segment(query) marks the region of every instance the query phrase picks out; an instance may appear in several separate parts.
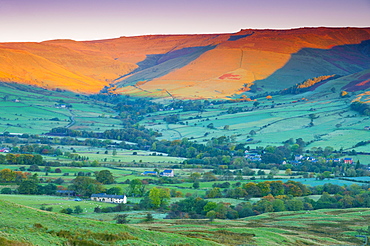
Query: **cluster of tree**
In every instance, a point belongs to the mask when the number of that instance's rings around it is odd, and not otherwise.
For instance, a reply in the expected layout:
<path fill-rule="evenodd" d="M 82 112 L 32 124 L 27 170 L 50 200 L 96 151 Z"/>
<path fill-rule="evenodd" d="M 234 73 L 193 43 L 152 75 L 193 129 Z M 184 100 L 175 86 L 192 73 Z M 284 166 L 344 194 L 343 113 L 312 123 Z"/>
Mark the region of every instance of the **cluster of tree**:
<path fill-rule="evenodd" d="M 35 154 L 36 155 L 30 154 L 15 154 L 9 153 L 5 155 L 0 154 L 0 164 L 10 164 L 29 165 L 41 165 L 43 162 L 43 158 L 41 155 Z"/>
<path fill-rule="evenodd" d="M 133 125 L 143 119 L 144 115 L 156 112 L 165 107 L 161 104 L 158 104 L 144 98 L 139 98 L 131 97 L 127 95 L 120 95 L 109 93 L 101 94 L 92 95 L 89 97 L 95 100 L 102 101 L 109 103 L 114 104 L 114 109 L 119 112 L 119 117 L 126 120 L 123 123 L 127 126 Z"/>
<path fill-rule="evenodd" d="M 95 207 L 94 210 L 95 213 L 108 213 L 119 212 L 130 211 L 132 207 L 122 203 L 120 204 L 115 205 L 117 206 L 109 207 L 103 207 L 103 208 L 99 206 Z"/>
<path fill-rule="evenodd" d="M 93 194 L 101 193 L 106 192 L 106 190 L 103 185 L 104 184 L 110 184 L 114 183 L 114 178 L 112 174 L 109 170 L 102 170 L 100 171 L 95 173 L 95 179 L 85 176 L 77 176 L 74 180 L 73 178 L 72 183 L 73 184 L 68 187 L 69 189 L 74 191 L 78 194 L 85 197 L 89 197 Z M 109 193 L 115 192 L 118 190 L 116 189 L 111 189 L 113 188 L 109 189 Z"/>
<path fill-rule="evenodd" d="M 212 103 L 207 100 L 202 101 L 200 100 L 180 100 L 173 102 L 167 106 L 169 107 L 167 108 L 176 109 L 181 109 L 184 111 L 196 111 L 201 112 L 205 111 L 205 109 L 211 105 L 211 104 Z"/>
<path fill-rule="evenodd" d="M 81 214 L 83 211 L 83 209 L 78 205 L 73 208 L 75 209 L 69 208 L 63 208 L 60 212 L 60 213 L 71 214 Z"/>
<path fill-rule="evenodd" d="M 365 115 L 370 115 L 370 105 L 367 103 L 362 102 L 358 101 L 355 101 L 351 103 L 351 109 L 357 111 L 362 114 Z"/>
<path fill-rule="evenodd" d="M 141 199 L 139 203 L 130 205 L 126 204 L 119 204 L 115 206 L 111 207 L 107 207 L 101 208 L 100 206 L 96 207 L 95 206 L 94 212 L 99 213 L 106 213 L 115 212 L 128 211 L 132 209 L 137 210 L 160 209 L 168 209 L 169 200 L 171 196 L 171 193 L 176 193 L 176 191 L 173 192 L 169 190 L 171 189 L 158 187 L 154 187 L 144 194 L 143 195 L 143 199 Z M 136 186 L 138 185 L 137 183 Z"/>
<path fill-rule="evenodd" d="M 319 209 L 328 208 L 343 208 L 366 207 L 370 207 L 370 195 L 369 186 L 365 186 L 361 187 L 357 185 L 353 185 L 345 187 L 329 184 L 324 186 L 314 187 L 310 192 L 317 194 L 321 194 L 321 197 L 316 201 L 306 196 L 304 197 L 294 196 L 290 194 L 283 194 L 282 190 L 278 191 L 275 195 L 269 194 L 262 197 L 260 200 L 253 204 L 249 202 L 243 202 L 235 206 L 228 203 L 221 202 L 217 203 L 200 197 L 189 197 L 171 205 L 167 218 L 207 218 L 212 219 L 216 218 L 223 219 L 234 219 L 257 215 L 268 212 L 294 211 Z M 302 184 L 293 184 L 297 187 L 302 187 Z M 290 187 L 294 190 L 294 186 Z"/>
<path fill-rule="evenodd" d="M 281 181 L 265 181 L 263 182 L 255 183 L 251 182 L 244 184 L 240 187 L 232 188 L 226 188 L 222 190 L 218 187 L 214 187 L 214 188 L 206 192 L 206 198 L 215 198 L 226 197 L 240 199 L 238 198 L 243 198 L 248 199 L 252 197 L 262 197 L 270 194 L 274 196 L 283 195 L 288 195 L 294 197 L 305 196 L 311 193 L 310 189 L 306 186 L 299 182 L 291 181 L 287 181 L 285 184 Z"/>
<path fill-rule="evenodd" d="M 280 91 L 280 94 L 298 94 L 309 91 L 315 89 L 313 88 L 329 81 L 330 80 L 338 78 L 338 76 L 336 75 L 327 75 L 325 76 L 321 76 L 306 80 L 301 83 L 295 85 L 289 88 Z M 333 91 L 332 89 L 333 94 L 335 91 L 335 87 Z"/>
<path fill-rule="evenodd" d="M 153 151 L 157 151 L 167 153 L 172 156 L 200 159 L 200 160 L 207 157 L 210 158 L 216 158 L 218 163 L 220 164 L 218 158 L 222 158 L 222 156 L 229 156 L 230 158 L 231 153 L 230 149 L 232 145 L 229 137 L 222 136 L 222 137 L 212 139 L 205 144 L 200 144 L 185 138 L 181 140 L 176 140 L 170 141 L 166 140 L 156 141 L 152 144 L 151 149 Z"/>
<path fill-rule="evenodd" d="M 112 139 L 125 141 L 137 143 L 136 148 L 142 149 L 146 149 L 154 142 L 156 137 L 161 136 L 161 134 L 157 132 L 149 130 L 141 126 L 137 125 L 132 126 L 121 129 L 115 129 L 107 130 L 103 132 L 79 131 L 66 128 L 59 127 L 57 128 L 53 128 L 49 133 L 50 135 L 65 136 L 75 137 L 94 138 Z M 119 146 L 124 147 L 132 148 L 136 146 L 131 145 L 127 145 L 126 146 L 124 142 Z"/>
<path fill-rule="evenodd" d="M 361 141 L 355 144 L 354 147 L 354 148 L 367 145 L 368 144 L 370 144 L 370 140 L 366 140 L 368 141 Z"/>
<path fill-rule="evenodd" d="M 45 155 L 53 155 L 58 156 L 63 154 L 63 152 L 58 148 L 54 148 L 49 145 L 31 144 L 24 144 L 26 145 L 21 145 L 18 147 L 13 147 L 12 150 L 13 153 L 30 153 L 34 154 L 35 153 Z"/>
<path fill-rule="evenodd" d="M 79 139 L 75 137 L 61 137 L 55 138 L 36 135 L 24 134 L 20 136 L 14 135 L 0 136 L 0 141 L 13 144 L 12 152 L 21 153 L 36 153 L 54 155 L 59 155 L 58 148 L 54 149 L 49 145 L 68 145 L 85 146 L 102 147 L 106 147 L 114 145 L 118 145 L 118 143 L 114 141 L 108 139 L 102 140 L 94 138 Z M 20 144 L 24 144 L 23 148 L 14 146 Z M 44 151 L 42 150 L 47 149 Z M 53 152 L 56 151 L 57 153 Z"/>
<path fill-rule="evenodd" d="M 2 169 L 0 172 L 0 182 L 3 183 L 15 183 L 19 184 L 21 181 L 26 179 L 30 177 L 31 175 L 30 173 L 26 172 L 18 171 L 14 171 L 10 169 L 6 168 L 7 169 Z"/>
<path fill-rule="evenodd" d="M 54 195 L 56 194 L 57 186 L 54 184 L 50 183 L 46 185 L 43 185 L 39 184 L 39 181 L 37 177 L 33 176 L 28 179 L 24 180 L 21 181 L 17 189 L 17 193 L 22 194 L 30 195 L 34 194 L 41 195 Z"/>
<path fill-rule="evenodd" d="M 169 115 L 163 118 L 164 121 L 169 124 L 175 124 L 180 121 L 180 116 L 177 114 L 172 114 L 174 115 Z"/>
<path fill-rule="evenodd" d="M 61 184 L 65 181 L 60 178 L 55 180 L 54 182 L 51 182 L 46 185 L 39 184 L 41 180 L 37 178 L 37 174 L 31 175 L 27 173 L 19 171 L 13 171 L 9 169 L 4 169 L 0 171 L 0 180 L 4 182 L 15 182 L 19 185 L 16 191 L 10 191 L 11 193 L 15 192 L 21 194 L 38 194 L 55 195 L 57 188 L 56 184 Z M 76 193 L 82 196 L 90 197 L 92 195 L 90 194 L 106 192 L 109 194 L 118 194 L 123 192 L 119 187 L 113 187 L 107 190 L 103 186 L 103 184 L 110 184 L 114 183 L 114 178 L 112 174 L 109 170 L 102 170 L 95 173 L 95 179 L 82 175 L 78 175 L 74 180 L 73 178 L 72 183 L 68 188 L 71 190 L 76 191 Z M 3 192 L 9 192 L 8 190 Z"/>

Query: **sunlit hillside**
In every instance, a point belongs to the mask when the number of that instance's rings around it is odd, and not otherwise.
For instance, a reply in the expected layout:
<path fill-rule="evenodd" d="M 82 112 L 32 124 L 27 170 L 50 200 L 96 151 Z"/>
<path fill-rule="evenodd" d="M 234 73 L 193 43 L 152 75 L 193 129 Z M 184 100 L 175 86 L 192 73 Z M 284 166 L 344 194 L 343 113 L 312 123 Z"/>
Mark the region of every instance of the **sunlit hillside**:
<path fill-rule="evenodd" d="M 50 89 L 58 88 L 83 93 L 97 93 L 105 87 L 111 87 L 115 92 L 154 97 L 172 96 L 178 98 L 221 98 L 249 91 L 254 83 L 253 91 L 264 91 L 281 90 L 315 77 L 328 75 L 347 76 L 358 73 L 370 68 L 370 56 L 369 52 L 370 28 L 303 28 L 291 30 L 242 30 L 238 33 L 228 34 L 186 35 L 158 35 L 131 37 L 123 37 L 115 39 L 79 42 L 70 40 L 56 40 L 37 43 L 0 43 L 0 81 L 30 84 Z M 370 85 L 354 75 L 357 84 L 364 83 L 358 90 L 366 90 Z M 354 82 L 349 79 L 348 83 Z"/>

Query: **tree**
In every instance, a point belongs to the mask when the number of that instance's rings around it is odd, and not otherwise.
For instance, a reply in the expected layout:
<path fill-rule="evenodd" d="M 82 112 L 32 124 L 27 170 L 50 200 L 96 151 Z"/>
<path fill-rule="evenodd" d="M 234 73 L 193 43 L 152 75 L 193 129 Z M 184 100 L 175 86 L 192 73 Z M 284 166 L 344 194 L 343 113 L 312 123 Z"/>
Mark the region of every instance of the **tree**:
<path fill-rule="evenodd" d="M 112 155 L 115 156 L 117 155 L 117 150 L 115 148 L 112 152 Z"/>
<path fill-rule="evenodd" d="M 325 171 L 322 175 L 325 180 L 325 178 L 329 179 L 331 176 L 331 172 L 329 171 Z"/>
<path fill-rule="evenodd" d="M 112 174 L 109 170 L 103 170 L 99 171 L 96 175 L 96 180 L 101 183 L 104 184 L 110 184 L 114 183 L 114 178 Z"/>
<path fill-rule="evenodd" d="M 200 179 L 201 175 L 199 172 L 193 172 L 195 173 L 191 173 L 189 176 L 189 179 L 194 182 Z"/>
<path fill-rule="evenodd" d="M 11 188 L 5 188 L 1 189 L 1 194 L 11 194 L 12 192 Z"/>
<path fill-rule="evenodd" d="M 271 174 L 274 175 L 278 174 L 279 173 L 279 169 L 277 167 L 273 167 L 270 171 Z"/>
<path fill-rule="evenodd" d="M 196 189 L 197 189 L 201 186 L 200 185 L 199 181 L 195 181 L 193 184 L 193 188 Z"/>
<path fill-rule="evenodd" d="M 134 179 L 132 180 L 131 180 L 127 190 L 127 194 L 131 196 L 142 196 L 144 195 L 146 186 L 145 185 L 142 180 L 138 179 Z"/>
<path fill-rule="evenodd" d="M 348 92 L 344 91 L 341 91 L 340 93 L 340 97 L 345 98 L 345 97 L 349 97 L 349 96 Z"/>
<path fill-rule="evenodd" d="M 265 199 L 263 199 L 259 200 L 254 206 L 254 209 L 260 212 L 260 213 L 273 212 L 274 210 L 273 206 L 271 202 Z"/>
<path fill-rule="evenodd" d="M 44 186 L 38 185 L 38 194 L 55 195 L 57 188 L 58 187 L 54 184 L 50 183 Z"/>
<path fill-rule="evenodd" d="M 249 196 L 254 197 L 259 197 L 261 196 L 261 192 L 260 188 L 254 183 L 250 182 L 248 183 L 243 185 L 243 189 L 245 189 Z"/>
<path fill-rule="evenodd" d="M 60 185 L 64 183 L 64 180 L 63 179 L 59 177 L 59 178 L 53 181 L 53 183 Z"/>
<path fill-rule="evenodd" d="M 147 213 L 146 216 L 145 220 L 146 222 L 150 222 L 154 220 L 154 218 L 152 214 L 151 213 Z"/>
<path fill-rule="evenodd" d="M 253 104 L 254 107 L 259 107 L 257 106 L 261 104 L 257 101 L 256 100 Z"/>
<path fill-rule="evenodd" d="M 7 168 L 0 171 L 0 180 L 3 182 L 10 182 L 14 181 L 16 177 L 16 173 L 13 171 Z"/>
<path fill-rule="evenodd" d="M 78 205 L 74 207 L 74 209 L 73 213 L 77 214 L 81 214 L 83 211 L 83 209 Z"/>
<path fill-rule="evenodd" d="M 18 188 L 18 193 L 21 194 L 36 194 L 38 190 L 37 183 L 35 180 L 27 179 L 29 180 L 23 180 L 20 184 Z"/>
<path fill-rule="evenodd" d="M 289 168 L 285 170 L 285 174 L 288 175 L 292 175 L 292 170 Z"/>
<path fill-rule="evenodd" d="M 167 205 L 168 201 L 169 198 L 170 200 L 170 192 L 168 188 L 164 188 L 154 187 L 149 191 L 149 198 L 154 207 L 154 208 L 158 208 Z"/>
<path fill-rule="evenodd" d="M 211 190 L 207 191 L 206 196 L 208 198 L 217 198 L 222 197 L 221 191 L 220 188 L 214 188 Z"/>
<path fill-rule="evenodd" d="M 127 220 L 128 214 L 120 214 L 116 216 L 115 216 L 114 220 L 115 219 L 117 224 L 126 224 L 131 220 Z"/>
<path fill-rule="evenodd" d="M 207 125 L 207 128 L 214 129 L 215 129 L 214 125 L 215 124 L 211 123 Z"/>
<path fill-rule="evenodd" d="M 211 172 L 207 172 L 203 174 L 203 179 L 206 181 L 213 181 L 217 180 L 217 178 L 214 174 L 214 173 Z"/>
<path fill-rule="evenodd" d="M 271 194 L 274 196 L 280 195 L 284 195 L 284 186 L 282 182 L 283 181 L 272 181 L 267 183 L 271 184 L 270 185 Z"/>
<path fill-rule="evenodd" d="M 97 193 L 101 193 L 105 190 L 101 183 L 100 184 L 97 180 L 84 176 L 78 176 L 73 180 L 72 181 L 72 185 L 68 188 L 75 191 L 79 194 L 83 196 L 91 196 L 91 194 Z"/>
<path fill-rule="evenodd" d="M 272 201 L 272 205 L 275 213 L 276 212 L 284 211 L 286 210 L 285 205 L 283 201 L 284 200 L 278 199 L 276 199 Z"/>
<path fill-rule="evenodd" d="M 64 209 L 66 208 L 63 209 L 59 212 L 67 214 L 72 214 L 73 212 L 74 211 L 70 208 L 68 208 Z"/>
<path fill-rule="evenodd" d="M 289 211 L 298 211 L 303 210 L 303 203 L 301 199 L 295 198 L 294 199 L 290 199 L 285 202 L 286 209 Z"/>
<path fill-rule="evenodd" d="M 259 187 L 261 192 L 261 195 L 264 196 L 268 195 L 271 191 L 270 188 L 270 184 L 267 182 L 261 182 L 257 184 L 257 187 Z"/>
<path fill-rule="evenodd" d="M 121 195 L 122 193 L 122 189 L 119 187 L 113 187 L 109 188 L 106 192 L 107 194 L 114 195 Z"/>
<path fill-rule="evenodd" d="M 208 211 L 206 215 L 207 219 L 208 217 L 211 222 L 216 218 L 216 212 L 213 210 L 209 211 Z"/>

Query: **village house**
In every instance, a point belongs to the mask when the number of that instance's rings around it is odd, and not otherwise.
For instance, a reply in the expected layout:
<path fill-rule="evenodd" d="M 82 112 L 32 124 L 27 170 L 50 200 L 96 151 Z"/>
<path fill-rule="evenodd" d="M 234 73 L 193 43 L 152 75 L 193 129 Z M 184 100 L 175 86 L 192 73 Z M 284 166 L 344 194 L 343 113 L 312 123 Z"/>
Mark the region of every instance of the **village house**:
<path fill-rule="evenodd" d="M 245 153 L 245 157 L 247 160 L 254 161 L 261 161 L 262 159 L 261 160 L 261 155 L 256 153 L 250 153 L 246 151 Z"/>
<path fill-rule="evenodd" d="M 159 174 L 161 175 L 159 176 L 166 177 L 174 177 L 174 171 L 172 170 L 165 170 Z"/>
<path fill-rule="evenodd" d="M 153 171 L 143 171 L 145 172 L 141 173 L 141 175 L 148 175 L 157 176 L 157 172 Z"/>
<path fill-rule="evenodd" d="M 126 204 L 127 203 L 127 199 L 126 195 L 108 195 L 105 193 L 100 193 L 98 194 L 92 194 L 91 196 L 91 200 L 94 201 L 110 203 L 122 203 Z"/>
<path fill-rule="evenodd" d="M 10 151 L 10 149 L 5 147 L 6 148 L 0 148 L 0 152 L 3 153 L 9 153 Z"/>
<path fill-rule="evenodd" d="M 353 159 L 351 158 L 345 158 L 343 159 L 344 163 L 348 164 L 352 164 L 353 163 Z"/>
<path fill-rule="evenodd" d="M 57 195 L 66 196 L 76 196 L 76 192 L 71 190 L 57 190 L 56 193 Z"/>
<path fill-rule="evenodd" d="M 303 159 L 303 155 L 295 155 L 295 161 L 298 161 Z"/>

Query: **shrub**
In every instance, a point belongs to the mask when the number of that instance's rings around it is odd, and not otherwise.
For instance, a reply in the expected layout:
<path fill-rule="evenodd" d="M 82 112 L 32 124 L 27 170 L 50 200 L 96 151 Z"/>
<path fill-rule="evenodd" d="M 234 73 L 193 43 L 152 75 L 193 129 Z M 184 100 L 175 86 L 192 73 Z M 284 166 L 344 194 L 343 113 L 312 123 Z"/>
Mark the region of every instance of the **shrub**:
<path fill-rule="evenodd" d="M 12 192 L 11 188 L 4 188 L 1 190 L 1 194 L 12 194 Z"/>
<path fill-rule="evenodd" d="M 67 214 L 72 214 L 73 212 L 74 211 L 70 208 L 65 208 L 67 209 L 63 209 L 59 212 Z"/>

